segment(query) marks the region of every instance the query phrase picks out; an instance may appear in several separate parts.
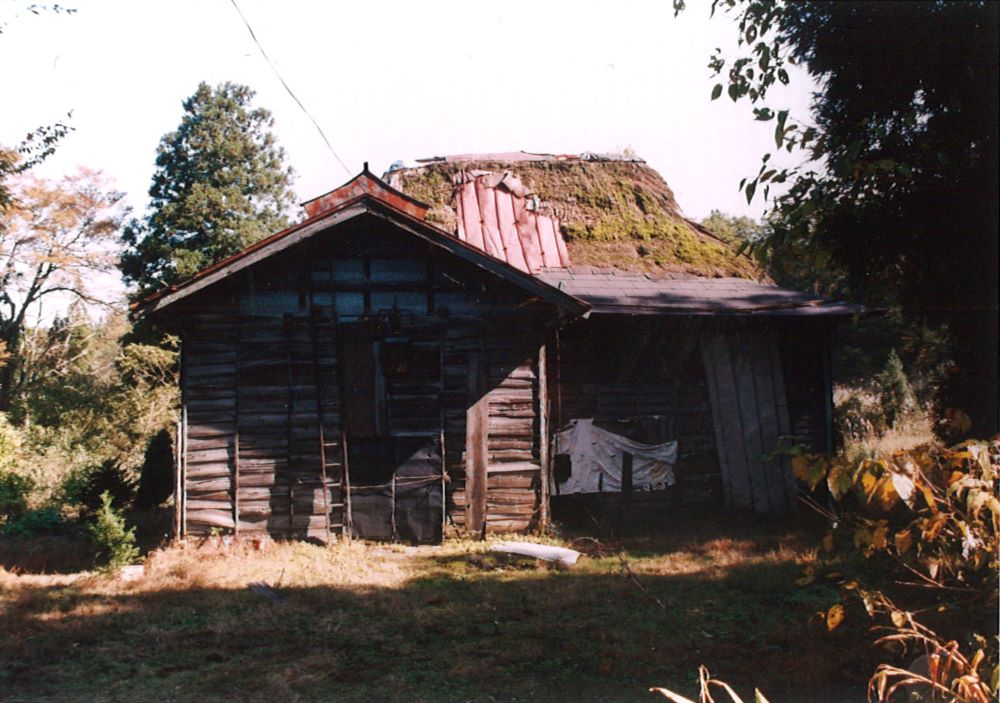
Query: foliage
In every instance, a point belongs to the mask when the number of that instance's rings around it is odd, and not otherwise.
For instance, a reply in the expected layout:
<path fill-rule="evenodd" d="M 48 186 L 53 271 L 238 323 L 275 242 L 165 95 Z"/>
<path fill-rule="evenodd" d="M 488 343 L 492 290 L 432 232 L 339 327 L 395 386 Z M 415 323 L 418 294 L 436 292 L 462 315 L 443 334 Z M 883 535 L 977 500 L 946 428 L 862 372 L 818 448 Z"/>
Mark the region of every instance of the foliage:
<path fill-rule="evenodd" d="M 7 536 L 28 538 L 58 533 L 64 529 L 66 523 L 60 510 L 54 506 L 49 506 L 27 511 L 3 526 L 3 534 Z"/>
<path fill-rule="evenodd" d="M 112 497 L 107 491 L 100 495 L 100 505 L 95 514 L 95 520 L 88 527 L 94 546 L 97 564 L 103 568 L 112 570 L 129 565 L 139 557 L 139 551 L 135 544 L 135 530 L 127 528 L 123 516 L 112 506 Z"/>
<path fill-rule="evenodd" d="M 699 699 L 697 703 L 715 703 L 711 693 L 712 686 L 724 690 L 732 703 L 743 703 L 743 700 L 730 685 L 721 680 L 712 678 L 707 668 L 702 665 L 699 669 Z M 651 688 L 651 692 L 658 693 L 674 703 L 695 703 L 695 702 L 668 689 L 662 688 Z M 754 694 L 754 703 L 768 703 L 767 699 L 759 690 L 755 689 Z"/>
<path fill-rule="evenodd" d="M 120 269 L 126 281 L 137 286 L 133 299 L 140 299 L 163 286 L 177 282 L 286 226 L 294 197 L 290 187 L 293 171 L 283 164 L 284 155 L 270 131 L 275 121 L 266 109 L 250 107 L 255 93 L 246 86 L 225 82 L 213 88 L 202 82 L 194 94 L 183 102 L 184 114 L 178 129 L 163 136 L 158 147 L 155 172 L 149 192 L 151 200 L 149 213 L 141 220 L 132 219 L 122 234 L 127 248 L 120 260 Z"/>
<path fill-rule="evenodd" d="M 82 169 L 54 183 L 24 175 L 13 183 L 14 204 L 3 215 L 4 226 L 0 231 L 0 338 L 12 355 L 0 369 L 0 412 L 9 410 L 19 384 L 23 341 L 30 313 L 41 303 L 52 296 L 67 295 L 88 303 L 105 303 L 92 289 L 91 274 L 112 272 L 117 245 L 117 232 L 123 213 L 120 203 L 123 194 L 109 189 L 107 182 L 98 172 Z"/>
<path fill-rule="evenodd" d="M 729 215 L 718 210 L 712 210 L 708 217 L 701 220 L 700 224 L 719 238 L 726 242 L 737 246 L 744 245 L 750 245 L 766 235 L 766 226 L 750 217 Z"/>
<path fill-rule="evenodd" d="M 749 101 L 756 120 L 774 125 L 775 148 L 804 157 L 796 167 L 781 168 L 765 153 L 758 173 L 740 183 L 749 201 L 760 191 L 768 199 L 772 183 L 788 187 L 773 198 L 773 232 L 762 245 L 774 251 L 831 260 L 844 268 L 851 294 L 871 302 L 900 304 L 910 316 L 936 324 L 947 323 L 955 345 L 956 365 L 943 390 L 942 407 L 958 408 L 973 421 L 973 434 L 987 437 L 997 431 L 997 241 L 996 232 L 998 65 L 996 54 L 1000 6 L 990 2 L 912 2 L 907 4 L 812 1 L 785 3 L 774 0 L 715 0 L 711 5 L 735 16 L 740 48 L 733 58 L 716 53 L 708 65 L 725 80 L 714 87 L 711 96 Z M 803 65 L 818 85 L 811 107 L 811 121 L 800 121 L 773 102 L 772 87 L 790 82 L 789 66 Z"/>
<path fill-rule="evenodd" d="M 106 462 L 116 465 L 133 481 L 137 476 L 149 438 L 174 423 L 176 400 L 176 350 L 136 344 L 119 345 L 129 328 L 121 315 L 113 315 L 96 323 L 70 309 L 65 317 L 56 319 L 48 329 L 29 329 L 23 344 L 22 369 L 25 377 L 11 414 L 22 424 L 17 430 L 19 448 L 16 462 L 18 473 L 30 476 L 36 484 L 35 502 L 69 500 L 82 478 Z M 99 490 L 90 502 L 94 506 Z"/>
<path fill-rule="evenodd" d="M 0 523 L 14 521 L 20 518 L 28 509 L 28 499 L 34 488 L 34 483 L 30 478 L 13 473 L 0 470 Z"/>
<path fill-rule="evenodd" d="M 131 475 L 113 460 L 107 460 L 100 464 L 75 470 L 65 480 L 62 486 L 60 501 L 67 505 L 80 507 L 84 512 L 93 513 L 99 511 L 105 496 L 109 496 L 115 508 L 122 509 L 130 506 L 136 493 L 136 482 Z"/>
<path fill-rule="evenodd" d="M 173 492 L 174 467 L 173 458 L 173 444 L 170 432 L 162 428 L 150 441 L 145 452 L 135 499 L 135 507 L 143 509 L 153 508 L 161 504 L 169 498 Z"/>
<path fill-rule="evenodd" d="M 881 388 L 881 405 L 886 417 L 886 421 L 889 426 L 894 426 L 899 422 L 912 415 L 916 409 L 916 399 L 903 368 L 902 362 L 895 349 L 892 349 L 886 363 L 885 367 L 877 380 Z"/>

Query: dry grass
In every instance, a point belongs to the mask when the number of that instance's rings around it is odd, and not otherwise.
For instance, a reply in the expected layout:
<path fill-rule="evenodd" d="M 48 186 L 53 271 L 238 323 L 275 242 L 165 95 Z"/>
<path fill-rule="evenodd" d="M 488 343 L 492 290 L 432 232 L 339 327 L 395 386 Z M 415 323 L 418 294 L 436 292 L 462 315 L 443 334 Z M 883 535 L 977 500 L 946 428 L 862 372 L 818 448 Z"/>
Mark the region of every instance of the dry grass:
<path fill-rule="evenodd" d="M 834 569 L 843 566 L 816 555 L 817 533 L 800 515 L 795 522 L 774 524 L 681 512 L 655 536 L 631 537 L 614 543 L 582 539 L 547 540 L 579 548 L 587 554 L 572 570 L 489 552 L 487 543 L 458 541 L 427 547 L 355 543 L 326 548 L 300 543 L 193 543 L 152 553 L 143 578 L 133 583 L 87 573 L 52 575 L 0 572 L 0 606 L 3 610 L 0 652 L 0 701 L 52 700 L 282 701 L 648 701 L 650 685 L 694 692 L 701 662 L 736 685 L 761 687 L 775 700 L 863 700 L 864 682 L 874 665 L 862 616 L 829 635 L 814 615 L 839 597 L 834 585 L 822 579 L 804 588 L 793 585 L 805 565 Z M 272 585 L 281 598 L 276 603 L 247 587 L 258 580 Z"/>

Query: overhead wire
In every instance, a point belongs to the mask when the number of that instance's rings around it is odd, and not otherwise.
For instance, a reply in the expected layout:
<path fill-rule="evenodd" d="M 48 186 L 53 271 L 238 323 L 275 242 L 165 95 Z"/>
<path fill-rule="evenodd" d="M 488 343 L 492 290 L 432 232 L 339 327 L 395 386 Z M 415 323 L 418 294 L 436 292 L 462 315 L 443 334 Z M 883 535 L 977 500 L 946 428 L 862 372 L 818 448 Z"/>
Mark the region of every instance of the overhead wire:
<path fill-rule="evenodd" d="M 248 21 L 235 0 L 230 1 L 236 10 L 259 51 L 287 92 L 315 127 L 330 152 L 349 176 L 353 174 L 336 152 L 321 127 L 292 90 L 268 56 Z"/>

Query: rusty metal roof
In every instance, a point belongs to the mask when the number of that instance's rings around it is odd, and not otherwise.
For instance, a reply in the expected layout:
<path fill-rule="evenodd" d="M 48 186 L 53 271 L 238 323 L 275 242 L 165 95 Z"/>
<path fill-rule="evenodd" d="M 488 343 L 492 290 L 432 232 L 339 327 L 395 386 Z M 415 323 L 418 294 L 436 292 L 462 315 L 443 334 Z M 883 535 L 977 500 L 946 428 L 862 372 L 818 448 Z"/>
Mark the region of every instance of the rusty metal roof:
<path fill-rule="evenodd" d="M 537 210 L 537 199 L 533 199 L 518 178 L 509 172 L 459 171 L 454 177 L 457 229 L 456 236 L 461 240 L 527 273 L 536 273 L 545 268 L 561 268 L 569 265 L 569 257 L 557 217 L 540 214 Z"/>
<path fill-rule="evenodd" d="M 849 316 L 865 312 L 864 307 L 798 291 L 736 278 L 660 277 L 603 269 L 579 269 L 543 270 L 537 276 L 544 282 L 590 305 L 592 313 L 670 315 L 802 316 Z"/>

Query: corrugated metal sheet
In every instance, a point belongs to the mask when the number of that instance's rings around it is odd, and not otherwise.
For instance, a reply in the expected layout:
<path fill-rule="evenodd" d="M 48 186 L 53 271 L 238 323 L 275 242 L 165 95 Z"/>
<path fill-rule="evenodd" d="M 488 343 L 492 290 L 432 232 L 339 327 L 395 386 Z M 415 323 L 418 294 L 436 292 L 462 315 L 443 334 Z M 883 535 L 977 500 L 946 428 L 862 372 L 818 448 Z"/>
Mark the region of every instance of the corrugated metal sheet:
<path fill-rule="evenodd" d="M 764 316 L 853 315 L 865 311 L 862 306 L 837 301 L 811 294 L 735 278 L 712 279 L 695 277 L 671 278 L 599 269 L 571 270 L 547 270 L 538 273 L 540 279 L 566 293 L 591 305 L 593 313 L 713 315 L 759 315 Z"/>
<path fill-rule="evenodd" d="M 518 178 L 508 172 L 499 174 L 487 172 L 461 171 L 454 176 L 458 238 L 525 272 L 536 274 L 545 268 L 559 269 L 570 265 L 569 257 L 557 218 L 536 212 L 537 205 Z"/>
<path fill-rule="evenodd" d="M 302 203 L 308 218 L 312 218 L 318 215 L 364 195 L 376 196 L 396 209 L 418 219 L 425 219 L 429 206 L 393 188 L 369 172 L 367 162 L 364 169 L 360 174 L 343 185 L 321 196 Z"/>

